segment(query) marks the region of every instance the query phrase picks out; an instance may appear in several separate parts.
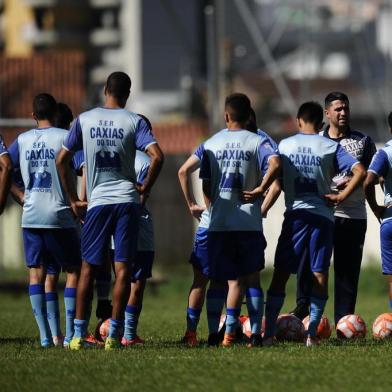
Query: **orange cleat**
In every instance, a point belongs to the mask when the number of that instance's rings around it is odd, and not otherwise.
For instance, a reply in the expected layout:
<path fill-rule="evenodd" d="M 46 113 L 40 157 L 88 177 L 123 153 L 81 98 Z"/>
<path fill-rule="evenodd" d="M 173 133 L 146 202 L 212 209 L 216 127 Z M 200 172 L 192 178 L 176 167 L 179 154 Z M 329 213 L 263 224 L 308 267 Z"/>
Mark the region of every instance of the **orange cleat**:
<path fill-rule="evenodd" d="M 186 332 L 181 342 L 188 346 L 193 347 L 198 345 L 199 343 L 197 339 L 197 335 L 196 331 L 186 331 Z"/>
<path fill-rule="evenodd" d="M 226 333 L 224 334 L 224 338 L 221 345 L 223 346 L 221 347 L 230 347 L 235 343 L 237 342 L 236 335 L 235 331 L 234 333 Z"/>
<path fill-rule="evenodd" d="M 133 339 L 127 339 L 123 337 L 121 341 L 121 344 L 124 346 L 143 345 L 146 342 L 138 336 L 137 336 Z"/>

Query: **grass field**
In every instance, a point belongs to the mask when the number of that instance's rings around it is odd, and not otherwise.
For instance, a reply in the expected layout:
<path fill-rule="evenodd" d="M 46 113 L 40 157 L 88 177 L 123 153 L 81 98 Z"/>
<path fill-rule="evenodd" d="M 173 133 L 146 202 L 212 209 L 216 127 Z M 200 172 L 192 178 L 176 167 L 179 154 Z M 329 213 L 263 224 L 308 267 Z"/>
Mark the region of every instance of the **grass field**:
<path fill-rule="evenodd" d="M 145 346 L 112 352 L 97 350 L 78 352 L 66 351 L 58 348 L 43 350 L 39 347 L 37 332 L 26 291 L 17 293 L 0 292 L 0 391 L 70 391 L 191 390 L 237 391 L 297 391 L 302 390 L 331 391 L 378 391 L 391 389 L 390 382 L 392 343 L 373 341 L 369 332 L 367 340 L 345 343 L 333 338 L 316 348 L 307 349 L 301 344 L 281 344 L 273 348 L 247 349 L 244 345 L 228 349 L 206 347 L 205 339 L 198 348 L 185 348 L 177 343 L 184 333 L 186 298 L 190 283 L 190 275 L 177 275 L 170 277 L 169 283 L 160 287 L 157 295 L 153 295 L 148 290 L 140 323 L 139 334 L 147 340 Z M 357 312 L 363 316 L 370 330 L 376 316 L 388 310 L 386 283 L 378 270 L 369 269 L 362 272 Z M 292 308 L 294 304 L 294 280 L 291 278 L 285 310 Z M 201 339 L 208 337 L 204 311 L 199 330 Z M 267 287 L 270 275 L 269 270 L 263 274 L 263 288 Z M 325 313 L 332 319 L 332 294 Z"/>

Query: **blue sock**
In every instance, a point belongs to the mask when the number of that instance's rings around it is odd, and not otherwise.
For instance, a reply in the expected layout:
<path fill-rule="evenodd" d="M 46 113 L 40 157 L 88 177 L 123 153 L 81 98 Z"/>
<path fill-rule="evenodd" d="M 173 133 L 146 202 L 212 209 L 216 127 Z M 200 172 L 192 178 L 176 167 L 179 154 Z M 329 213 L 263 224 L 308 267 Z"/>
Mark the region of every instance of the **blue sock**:
<path fill-rule="evenodd" d="M 137 334 L 137 329 L 139 317 L 141 310 L 142 309 L 136 306 L 127 305 L 125 311 L 124 335 L 124 338 L 128 340 L 132 340 L 136 338 Z"/>
<path fill-rule="evenodd" d="M 64 298 L 65 308 L 66 320 L 65 341 L 69 343 L 74 334 L 74 321 L 76 309 L 76 288 L 70 288 L 66 287 L 64 291 Z"/>
<path fill-rule="evenodd" d="M 109 333 L 108 337 L 111 338 L 119 338 L 120 336 L 120 332 L 123 328 L 124 322 L 125 321 L 121 320 L 110 319 L 109 329 Z"/>
<path fill-rule="evenodd" d="M 264 297 L 263 290 L 259 287 L 257 288 L 248 288 L 246 291 L 246 298 L 248 313 L 250 320 L 251 330 L 252 334 L 261 334 L 261 330 L 262 320 L 264 308 Z"/>
<path fill-rule="evenodd" d="M 87 321 L 74 318 L 74 333 L 73 337 L 76 338 L 84 338 L 87 334 Z"/>
<path fill-rule="evenodd" d="M 60 316 L 59 307 L 58 294 L 55 292 L 49 292 L 45 294 L 47 313 L 47 317 L 51 332 L 53 337 L 58 337 L 62 335 L 61 331 L 60 322 Z"/>
<path fill-rule="evenodd" d="M 197 309 L 188 307 L 187 310 L 187 331 L 191 331 L 196 332 L 198 324 L 200 319 L 201 309 Z"/>
<path fill-rule="evenodd" d="M 111 287 L 111 274 L 109 273 L 101 273 L 97 275 L 96 280 L 96 285 L 97 299 L 100 300 L 108 300 Z"/>
<path fill-rule="evenodd" d="M 241 308 L 227 308 L 226 326 L 225 333 L 231 334 L 234 333 L 238 324 L 238 319 L 240 315 Z"/>
<path fill-rule="evenodd" d="M 208 289 L 207 293 L 206 304 L 207 316 L 209 333 L 218 333 L 221 314 L 227 295 L 227 291 L 224 289 Z"/>
<path fill-rule="evenodd" d="M 390 308 L 392 308 L 392 300 L 389 301 Z"/>
<path fill-rule="evenodd" d="M 275 336 L 276 325 L 276 321 L 278 317 L 284 302 L 285 297 L 285 293 L 275 293 L 268 291 L 267 294 L 266 308 L 265 312 L 266 316 L 266 328 L 265 332 L 264 337 L 271 337 Z"/>
<path fill-rule="evenodd" d="M 316 335 L 317 328 L 320 322 L 327 300 L 327 298 L 320 298 L 312 296 L 310 298 L 310 310 L 309 321 L 308 332 L 307 332 L 311 337 L 315 337 Z"/>
<path fill-rule="evenodd" d="M 52 344 L 52 338 L 47 318 L 46 304 L 45 297 L 44 285 L 36 284 L 34 285 L 29 285 L 29 292 L 30 300 L 34 316 L 39 329 L 41 345 L 44 346 L 48 346 Z"/>

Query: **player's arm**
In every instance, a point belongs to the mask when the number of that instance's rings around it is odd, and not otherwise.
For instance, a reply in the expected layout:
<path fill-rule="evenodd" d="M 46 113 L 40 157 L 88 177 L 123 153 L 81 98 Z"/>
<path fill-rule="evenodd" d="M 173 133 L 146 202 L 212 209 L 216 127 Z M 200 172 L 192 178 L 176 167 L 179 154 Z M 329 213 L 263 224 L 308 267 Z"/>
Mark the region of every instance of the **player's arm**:
<path fill-rule="evenodd" d="M 194 154 L 192 154 L 179 169 L 178 174 L 180 185 L 186 201 L 188 207 L 192 216 L 199 220 L 200 220 L 202 212 L 205 210 L 205 207 L 198 205 L 191 190 L 190 183 L 190 178 L 191 174 L 200 166 L 200 159 Z"/>
<path fill-rule="evenodd" d="M 264 176 L 260 185 L 254 189 L 250 191 L 243 191 L 242 196 L 243 201 L 248 203 L 252 202 L 258 198 L 262 197 L 266 191 L 279 176 L 281 171 L 281 163 L 279 155 L 271 155 L 264 158 L 268 160 L 268 168 Z"/>
<path fill-rule="evenodd" d="M 77 193 L 76 184 L 72 172 L 72 159 L 75 151 L 83 149 L 81 125 L 80 126 L 79 117 L 73 124 L 69 132 L 64 141 L 63 147 L 57 156 L 56 161 L 56 165 L 63 188 L 68 197 L 72 210 L 77 217 L 81 218 L 84 216 L 87 205 L 87 202 L 80 200 Z"/>
<path fill-rule="evenodd" d="M 205 151 L 203 151 L 200 163 L 200 168 L 199 177 L 202 181 L 202 188 L 204 200 L 207 207 L 208 208 L 210 207 L 211 203 L 211 170 L 210 159 L 208 153 Z"/>
<path fill-rule="evenodd" d="M 268 190 L 261 207 L 261 210 L 263 218 L 266 218 L 269 210 L 275 203 L 276 201 L 279 197 L 282 190 L 281 185 L 280 179 L 276 179 L 272 184 Z"/>
<path fill-rule="evenodd" d="M 366 176 L 366 172 L 364 167 L 361 163 L 357 161 L 338 144 L 335 157 L 335 161 L 337 172 L 352 171 L 352 177 L 343 190 L 337 194 L 328 194 L 324 196 L 327 201 L 332 204 L 336 205 L 342 202 L 350 196 L 353 191 L 362 184 Z"/>
<path fill-rule="evenodd" d="M 11 184 L 11 175 L 12 167 L 11 160 L 8 153 L 3 153 L 0 157 L 0 216 L 4 210 Z"/>
<path fill-rule="evenodd" d="M 389 162 L 388 157 L 384 150 L 379 150 L 375 155 L 369 167 L 366 178 L 363 185 L 364 192 L 369 205 L 378 220 L 380 220 L 382 217 L 387 206 L 378 205 L 376 198 L 375 190 L 375 186 L 379 181 L 380 178 L 384 178 L 388 173 L 389 169 Z"/>
<path fill-rule="evenodd" d="M 87 202 L 87 198 L 86 181 L 86 172 L 85 165 L 83 165 L 82 168 L 81 184 L 80 195 L 80 200 L 83 201 Z"/>
<path fill-rule="evenodd" d="M 147 198 L 155 182 L 159 175 L 163 165 L 164 161 L 164 155 L 158 144 L 155 143 L 148 146 L 146 150 L 147 155 L 150 157 L 151 162 L 146 176 L 144 181 L 142 185 L 140 184 L 136 185 L 138 190 L 141 195 L 141 204 L 144 205 Z"/>

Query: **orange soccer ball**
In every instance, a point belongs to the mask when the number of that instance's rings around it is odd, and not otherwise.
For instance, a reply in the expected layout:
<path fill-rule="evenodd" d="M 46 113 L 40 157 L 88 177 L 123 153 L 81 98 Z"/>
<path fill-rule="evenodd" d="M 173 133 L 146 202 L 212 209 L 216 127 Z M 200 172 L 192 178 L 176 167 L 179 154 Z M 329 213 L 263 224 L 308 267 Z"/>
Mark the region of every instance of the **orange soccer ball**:
<path fill-rule="evenodd" d="M 383 313 L 377 317 L 373 324 L 372 331 L 373 329 L 373 336 L 378 339 L 390 338 L 392 335 L 392 313 Z"/>
<path fill-rule="evenodd" d="M 332 328 L 329 321 L 327 317 L 323 315 L 317 328 L 316 335 L 318 338 L 323 339 L 327 339 L 331 336 L 332 330 Z M 309 325 L 309 321 L 310 319 L 308 315 L 307 317 L 302 320 L 306 332 L 308 329 Z"/>
<path fill-rule="evenodd" d="M 353 314 L 351 315 L 347 315 L 341 318 L 337 324 L 336 328 L 337 336 L 341 338 L 349 339 L 358 338 L 365 338 L 367 331 L 366 325 L 363 319 L 358 315 Z"/>
<path fill-rule="evenodd" d="M 305 329 L 303 324 L 301 320 L 295 316 L 291 314 L 286 313 L 279 315 L 276 324 L 276 339 L 282 341 L 303 341 L 305 334 Z"/>

